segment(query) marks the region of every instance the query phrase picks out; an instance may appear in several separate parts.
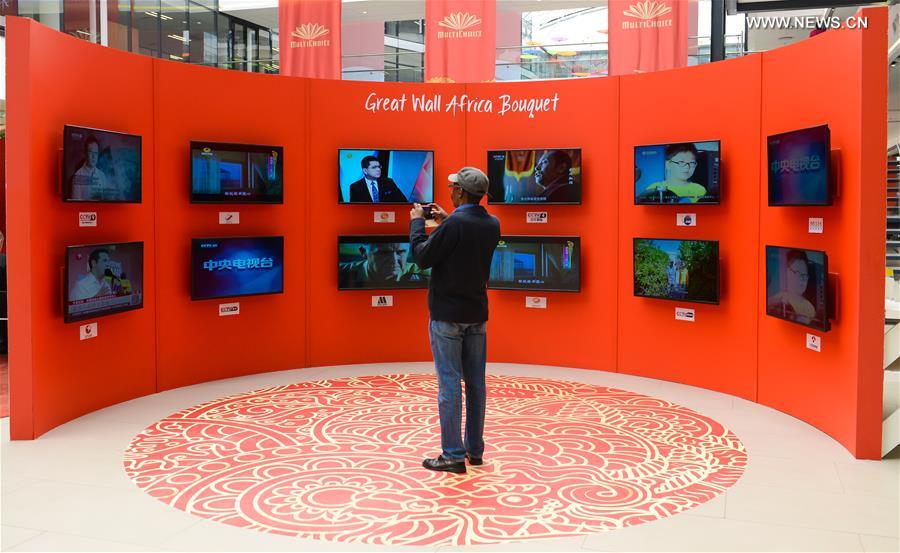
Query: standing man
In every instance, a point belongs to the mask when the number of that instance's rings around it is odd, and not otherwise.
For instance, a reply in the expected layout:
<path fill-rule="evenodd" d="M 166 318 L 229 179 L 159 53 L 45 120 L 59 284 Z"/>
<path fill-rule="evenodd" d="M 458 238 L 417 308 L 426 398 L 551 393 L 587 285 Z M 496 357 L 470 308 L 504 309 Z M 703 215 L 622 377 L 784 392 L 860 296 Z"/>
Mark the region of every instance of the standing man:
<path fill-rule="evenodd" d="M 466 473 L 465 457 L 473 465 L 481 465 L 484 447 L 483 436 L 486 395 L 485 373 L 486 355 L 486 322 L 488 318 L 487 286 L 493 254 L 500 238 L 500 223 L 480 203 L 488 188 L 488 177 L 477 168 L 464 167 L 448 177 L 452 203 L 456 209 L 451 216 L 436 204 L 430 204 L 432 216 L 439 225 L 428 238 L 425 232 L 424 207 L 416 203 L 410 212 L 410 240 L 414 258 L 421 269 L 432 268 L 428 297 L 430 316 L 430 340 L 438 378 L 438 399 L 442 452 L 437 458 L 424 459 L 423 466 L 429 470 Z M 462 404 L 460 379 L 466 383 L 466 418 L 465 439 L 461 437 Z"/>

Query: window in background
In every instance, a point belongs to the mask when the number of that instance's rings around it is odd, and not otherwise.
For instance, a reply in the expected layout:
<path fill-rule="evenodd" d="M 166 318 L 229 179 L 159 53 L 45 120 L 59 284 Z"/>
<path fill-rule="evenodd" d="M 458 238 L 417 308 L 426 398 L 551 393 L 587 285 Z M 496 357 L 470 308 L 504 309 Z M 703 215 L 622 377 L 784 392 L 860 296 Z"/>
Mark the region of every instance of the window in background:
<path fill-rule="evenodd" d="M 107 24 L 105 45 L 114 48 L 125 51 L 130 51 L 130 30 L 132 26 L 132 5 L 131 0 L 107 0 L 107 11 L 106 18 Z"/>
<path fill-rule="evenodd" d="M 231 45 L 230 38 L 231 34 L 230 21 L 228 17 L 221 14 L 217 14 L 217 59 L 218 67 L 223 68 L 227 68 L 231 67 L 227 63 L 231 55 Z"/>
<path fill-rule="evenodd" d="M 260 67 L 259 71 L 268 73 L 271 72 L 272 66 L 272 57 L 270 33 L 267 29 L 260 29 L 258 38 L 259 42 L 259 54 Z"/>
<path fill-rule="evenodd" d="M 233 63 L 229 66 L 234 69 L 242 70 L 243 66 L 242 62 L 246 60 L 246 54 L 245 27 L 241 24 L 232 21 L 232 31 L 230 39 L 232 46 L 230 51 L 231 55 L 228 61 Z"/>
<path fill-rule="evenodd" d="M 100 42 L 100 31 L 98 23 L 98 4 L 96 0 L 64 0 L 63 7 L 64 23 L 62 31 L 66 33 L 81 39 L 93 42 Z"/>
<path fill-rule="evenodd" d="M 216 21 L 215 12 L 192 0 L 189 5 L 190 21 L 189 62 L 208 65 L 215 65 L 217 61 L 217 52 L 218 46 L 215 25 Z"/>
<path fill-rule="evenodd" d="M 159 8 L 151 9 L 152 4 L 143 1 L 141 9 L 135 9 L 134 19 L 138 37 L 137 41 L 132 40 L 132 51 L 145 55 L 159 57 L 160 47 L 159 41 L 160 29 Z"/>
<path fill-rule="evenodd" d="M 256 29 L 248 26 L 246 28 L 247 58 L 245 70 L 249 72 L 256 72 L 256 60 L 258 59 L 257 50 Z"/>
<path fill-rule="evenodd" d="M 188 61 L 190 56 L 189 47 L 188 17 L 186 0 L 162 0 L 160 16 L 161 38 L 161 57 L 177 61 Z"/>
<path fill-rule="evenodd" d="M 18 5 L 18 16 L 31 18 L 55 30 L 61 30 L 63 9 L 63 0 L 19 0 Z"/>

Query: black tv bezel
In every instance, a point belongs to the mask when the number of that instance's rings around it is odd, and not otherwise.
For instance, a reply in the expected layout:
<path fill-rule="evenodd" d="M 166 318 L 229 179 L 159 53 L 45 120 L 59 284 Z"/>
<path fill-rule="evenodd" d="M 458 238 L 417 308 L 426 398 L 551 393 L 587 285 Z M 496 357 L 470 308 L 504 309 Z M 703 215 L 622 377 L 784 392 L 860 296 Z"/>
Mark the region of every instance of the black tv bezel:
<path fill-rule="evenodd" d="M 824 332 L 831 331 L 831 322 L 829 316 L 830 307 L 829 304 L 830 295 L 828 271 L 828 256 L 826 250 L 816 250 L 805 248 L 796 247 L 776 246 L 767 244 L 765 247 L 766 283 L 766 288 L 764 309 L 765 315 L 773 318 Z M 768 258 L 770 248 L 774 249 L 795 250 L 809 252 L 822 253 L 824 261 L 823 264 L 825 295 L 824 323 L 822 327 L 804 323 L 782 317 L 769 313 L 768 308 L 769 289 Z"/>
<path fill-rule="evenodd" d="M 693 303 L 707 305 L 721 305 L 721 251 L 719 245 L 720 240 L 689 239 L 685 238 L 636 237 L 633 237 L 632 250 L 632 281 L 631 285 L 633 297 L 641 298 L 661 300 L 684 303 Z M 717 257 L 716 255 L 717 264 L 716 297 L 715 301 L 711 301 L 681 298 L 679 299 L 660 296 L 656 296 L 639 294 L 634 291 L 634 260 L 635 244 L 637 240 L 648 240 L 652 241 L 657 240 L 675 241 L 710 242 L 714 242 L 716 245 Z"/>
<path fill-rule="evenodd" d="M 337 172 L 338 176 L 337 180 L 338 188 L 337 205 L 349 205 L 376 206 L 385 205 L 412 205 L 416 202 L 359 202 L 341 201 L 340 164 L 341 152 L 348 150 L 400 151 L 415 152 L 430 152 L 432 156 L 432 198 L 431 202 L 435 202 L 435 183 L 436 161 L 435 150 L 431 149 L 397 148 L 338 148 L 337 157 L 338 162 L 337 167 Z"/>
<path fill-rule="evenodd" d="M 64 323 L 69 323 L 116 314 L 128 311 L 142 309 L 144 305 L 144 241 L 131 241 L 129 242 L 113 242 L 90 244 L 71 245 L 66 246 L 64 278 L 63 307 L 63 313 Z M 140 244 L 141 258 L 141 301 L 139 305 L 119 307 L 104 311 L 101 313 L 95 312 L 90 314 L 78 315 L 70 315 L 68 310 L 69 302 L 70 251 L 77 248 L 96 247 L 127 245 L 133 245 Z"/>
<path fill-rule="evenodd" d="M 831 136 L 830 129 L 827 123 L 806 127 L 783 132 L 767 136 L 766 141 L 766 151 L 767 207 L 815 207 L 830 206 L 834 205 L 835 193 L 833 182 L 831 155 Z M 774 138 L 819 128 L 825 127 L 827 134 L 827 153 L 825 161 L 826 167 L 826 201 L 822 203 L 772 203 L 771 198 L 770 162 L 769 155 L 769 142 Z"/>
<path fill-rule="evenodd" d="M 285 180 L 284 169 L 284 147 L 258 144 L 249 144 L 225 142 L 191 140 L 188 152 L 189 160 L 189 191 L 191 204 L 222 205 L 284 205 Z M 212 200 L 196 199 L 196 195 L 193 191 L 193 153 L 195 145 L 216 146 L 230 146 L 244 148 L 255 148 L 271 150 L 278 150 L 280 154 L 282 163 L 281 170 L 282 191 L 280 197 L 276 200 L 250 200 L 243 198 L 235 200 Z"/>
<path fill-rule="evenodd" d="M 526 151 L 549 150 L 577 150 L 582 153 L 580 196 L 579 201 L 575 202 L 507 202 L 494 200 L 489 196 L 487 196 L 487 204 L 500 206 L 504 205 L 515 206 L 545 206 L 568 205 L 582 205 L 584 202 L 584 163 L 583 154 L 584 148 L 580 147 L 555 147 L 553 148 L 517 148 L 489 149 L 486 154 L 487 156 L 487 175 L 489 179 L 489 186 L 488 190 L 490 190 L 490 157 L 492 152 Z"/>
<path fill-rule="evenodd" d="M 410 243 L 409 235 L 369 234 L 362 235 L 338 235 L 336 252 L 339 252 L 340 243 L 371 243 L 375 242 L 386 243 L 394 243 L 401 242 Z M 385 291 L 408 290 L 420 290 L 427 289 L 431 278 L 430 272 L 428 280 L 421 284 L 415 286 L 381 287 L 353 287 L 351 288 L 341 287 L 339 260 L 336 260 L 336 268 L 338 269 L 337 280 L 337 291 Z"/>
<path fill-rule="evenodd" d="M 103 204 L 107 203 L 118 204 L 142 204 L 143 186 L 143 142 L 142 135 L 138 135 L 119 131 L 115 131 L 69 124 L 64 124 L 63 141 L 63 152 L 62 169 L 60 173 L 62 196 L 63 203 L 96 204 Z M 82 129 L 87 131 L 121 135 L 138 139 L 138 155 L 140 182 L 136 200 L 81 200 L 71 198 L 72 189 L 71 182 L 67 182 L 66 175 L 66 162 L 68 154 L 67 139 L 69 129 Z"/>
<path fill-rule="evenodd" d="M 637 149 L 658 146 L 667 146 L 673 144 L 689 143 L 694 144 L 706 142 L 714 142 L 718 143 L 719 165 L 717 177 L 718 179 L 718 193 L 717 200 L 713 202 L 679 203 L 639 202 L 637 200 L 636 188 L 633 194 L 633 205 L 638 206 L 658 206 L 669 207 L 676 206 L 681 209 L 684 209 L 691 206 L 717 206 L 722 204 L 722 190 L 721 157 L 722 152 L 721 143 L 721 139 L 712 139 L 708 140 L 699 140 L 672 142 L 653 144 L 646 144 L 634 145 L 633 149 L 632 166 L 636 165 Z M 632 170 L 632 181 L 633 179 L 633 172 Z M 631 188 L 635 188 L 633 184 Z"/>
<path fill-rule="evenodd" d="M 190 280 L 191 297 L 191 301 L 218 300 L 228 298 L 237 298 L 267 295 L 278 295 L 284 293 L 285 275 L 284 235 L 273 235 L 269 236 L 228 236 L 201 238 L 191 238 L 191 245 Z M 215 240 L 261 239 L 267 238 L 278 238 L 281 240 L 282 252 L 282 276 L 281 289 L 273 292 L 261 292 L 245 294 L 216 296 L 210 297 L 197 297 L 196 292 L 194 278 L 193 279 L 196 259 L 194 254 L 195 250 L 195 243 L 204 241 Z"/>
<path fill-rule="evenodd" d="M 579 257 L 578 262 L 578 284 L 577 289 L 569 289 L 538 287 L 506 286 L 499 286 L 491 285 L 491 280 L 488 278 L 487 288 L 494 290 L 508 290 L 528 292 L 534 291 L 543 292 L 582 293 L 582 269 L 581 246 L 581 236 L 551 235 L 509 235 L 500 237 L 500 241 L 509 241 L 509 239 L 516 239 L 517 243 L 539 241 L 543 239 L 575 241 Z"/>

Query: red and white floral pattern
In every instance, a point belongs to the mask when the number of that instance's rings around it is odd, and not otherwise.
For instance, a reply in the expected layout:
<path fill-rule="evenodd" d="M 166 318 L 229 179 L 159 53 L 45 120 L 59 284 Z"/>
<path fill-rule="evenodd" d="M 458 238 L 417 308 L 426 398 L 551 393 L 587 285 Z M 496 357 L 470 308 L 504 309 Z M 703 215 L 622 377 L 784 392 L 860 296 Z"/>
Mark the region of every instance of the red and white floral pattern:
<path fill-rule="evenodd" d="M 486 544 L 581 535 L 631 526 L 683 512 L 716 497 L 741 477 L 748 458 L 740 439 L 712 419 L 660 399 L 594 385 L 525 377 L 489 376 L 485 462 L 462 475 L 432 472 L 421 467 L 422 458 L 441 452 L 434 375 L 393 375 L 338 379 L 279 386 L 215 400 L 168 416 L 135 437 L 125 455 L 125 471 L 141 489 L 171 506 L 208 519 L 265 532 L 353 543 L 430 546 Z"/>

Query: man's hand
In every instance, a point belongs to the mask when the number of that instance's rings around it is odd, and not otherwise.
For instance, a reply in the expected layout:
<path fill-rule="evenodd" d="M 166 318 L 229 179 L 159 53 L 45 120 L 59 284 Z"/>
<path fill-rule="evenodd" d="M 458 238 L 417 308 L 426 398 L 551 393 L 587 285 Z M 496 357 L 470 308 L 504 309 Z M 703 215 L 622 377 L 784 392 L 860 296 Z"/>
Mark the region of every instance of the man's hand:
<path fill-rule="evenodd" d="M 424 219 L 424 210 L 422 205 L 418 203 L 414 203 L 412 208 L 410 211 L 410 220 L 420 219 Z"/>
<path fill-rule="evenodd" d="M 448 213 L 436 203 L 431 203 L 431 212 L 434 219 L 437 223 L 441 223 L 445 219 L 448 217 Z"/>

